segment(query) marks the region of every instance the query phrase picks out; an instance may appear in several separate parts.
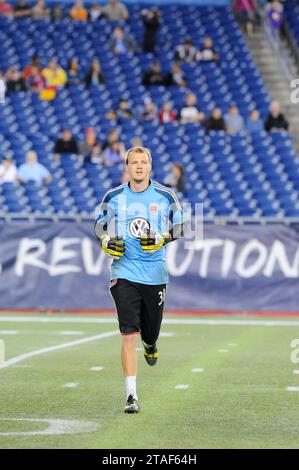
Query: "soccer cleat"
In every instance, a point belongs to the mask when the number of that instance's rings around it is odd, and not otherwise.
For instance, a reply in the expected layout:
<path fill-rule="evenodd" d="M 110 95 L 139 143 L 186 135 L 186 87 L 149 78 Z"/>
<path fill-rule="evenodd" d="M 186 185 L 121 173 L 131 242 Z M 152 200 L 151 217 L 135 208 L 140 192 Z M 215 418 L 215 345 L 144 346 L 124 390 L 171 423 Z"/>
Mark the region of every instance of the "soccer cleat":
<path fill-rule="evenodd" d="M 126 401 L 125 407 L 124 408 L 124 412 L 127 413 L 138 413 L 140 410 L 140 406 L 138 402 L 138 399 L 133 397 L 133 395 L 129 395 Z"/>
<path fill-rule="evenodd" d="M 149 346 L 144 343 L 143 342 L 144 348 L 144 356 L 147 362 L 150 366 L 154 366 L 157 362 L 158 358 L 158 352 L 156 344 Z"/>

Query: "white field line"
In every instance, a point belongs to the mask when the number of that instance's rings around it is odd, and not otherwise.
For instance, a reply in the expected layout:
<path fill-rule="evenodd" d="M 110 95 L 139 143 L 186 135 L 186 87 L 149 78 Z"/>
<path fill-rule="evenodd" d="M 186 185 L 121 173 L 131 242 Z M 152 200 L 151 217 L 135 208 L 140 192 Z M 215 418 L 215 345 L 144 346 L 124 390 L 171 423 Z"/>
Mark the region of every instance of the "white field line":
<path fill-rule="evenodd" d="M 97 371 L 102 371 L 103 369 L 103 367 L 99 366 L 93 366 L 95 367 L 91 367 L 90 370 L 92 371 L 99 372 Z"/>
<path fill-rule="evenodd" d="M 204 368 L 193 368 L 192 371 L 194 373 L 200 373 L 204 372 Z"/>
<path fill-rule="evenodd" d="M 175 386 L 175 390 L 176 389 L 184 390 L 189 388 L 189 385 L 187 384 L 179 384 Z"/>
<path fill-rule="evenodd" d="M 0 364 L 0 369 L 8 367 L 31 357 L 37 356 L 43 354 L 44 354 L 62 349 L 66 349 L 70 347 L 76 346 L 92 342 L 120 334 L 118 330 L 114 330 L 109 332 L 96 335 L 66 343 L 64 343 L 45 348 L 44 348 L 26 353 L 20 355 L 10 359 Z"/>
<path fill-rule="evenodd" d="M 15 335 L 19 334 L 19 332 L 14 330 L 0 330 L 0 336 L 3 335 Z"/>
<path fill-rule="evenodd" d="M 293 370 L 293 374 L 299 375 L 299 370 Z"/>
<path fill-rule="evenodd" d="M 289 386 L 288 388 L 287 386 L 287 391 L 290 391 L 299 392 L 299 387 L 297 386 Z"/>
<path fill-rule="evenodd" d="M 227 326 L 225 325 L 236 326 L 252 326 L 279 327 L 286 326 L 284 327 L 299 326 L 299 320 L 279 320 L 275 321 L 267 320 L 239 320 L 211 319 L 172 319 L 164 318 L 163 324 L 172 325 L 207 325 L 216 326 L 220 325 Z M 17 323 L 52 323 L 71 324 L 69 323 L 77 324 L 117 324 L 117 319 L 113 317 L 91 318 L 76 317 L 64 318 L 53 318 L 25 316 L 0 316 L 0 323 L 12 322 Z"/>
<path fill-rule="evenodd" d="M 66 388 L 74 388 L 78 386 L 80 384 L 78 383 L 70 382 L 72 383 L 66 383 L 61 387 Z"/>

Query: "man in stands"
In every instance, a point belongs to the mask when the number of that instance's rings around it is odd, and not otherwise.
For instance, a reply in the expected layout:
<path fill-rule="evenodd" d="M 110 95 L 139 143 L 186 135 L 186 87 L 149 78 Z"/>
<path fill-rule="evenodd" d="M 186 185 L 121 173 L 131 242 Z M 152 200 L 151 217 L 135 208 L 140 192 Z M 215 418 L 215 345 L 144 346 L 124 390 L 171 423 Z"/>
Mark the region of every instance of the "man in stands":
<path fill-rule="evenodd" d="M 127 20 L 129 15 L 126 6 L 118 1 L 119 0 L 109 0 L 107 4 L 102 8 L 103 15 L 109 20 L 114 21 L 125 21 Z"/>
<path fill-rule="evenodd" d="M 281 114 L 280 103 L 277 101 L 273 101 L 271 104 L 270 108 L 270 112 L 267 117 L 265 121 L 265 130 L 269 132 L 269 131 L 284 130 L 288 130 L 289 124 L 288 122 L 282 113 Z"/>
<path fill-rule="evenodd" d="M 197 98 L 195 94 L 190 92 L 186 95 L 185 102 L 183 106 L 180 111 L 180 123 L 182 124 L 195 123 L 201 122 L 203 121 L 205 117 L 204 113 L 199 110 L 197 104 Z"/>
<path fill-rule="evenodd" d="M 184 40 L 184 43 L 178 46 L 177 47 L 175 53 L 175 58 L 176 60 L 188 63 L 194 62 L 196 59 L 197 53 L 197 49 L 193 46 L 192 39 L 188 37 Z"/>
<path fill-rule="evenodd" d="M 14 18 L 27 18 L 31 17 L 31 8 L 29 4 L 28 4 L 26 0 L 17 0 L 14 9 Z"/>
<path fill-rule="evenodd" d="M 160 85 L 164 85 L 166 81 L 166 77 L 162 74 L 161 69 L 160 62 L 156 61 L 151 64 L 150 69 L 150 70 L 144 73 L 143 78 L 143 85 L 145 86 Z"/>
<path fill-rule="evenodd" d="M 61 154 L 78 154 L 78 145 L 75 139 L 69 129 L 65 128 L 63 130 L 60 138 L 58 138 L 55 144 L 54 151 L 55 154 L 59 159 Z"/>
<path fill-rule="evenodd" d="M 197 56 L 198 60 L 205 62 L 217 61 L 219 60 L 219 56 L 216 52 L 213 46 L 213 42 L 212 38 L 208 37 L 204 37 L 203 45 Z"/>
<path fill-rule="evenodd" d="M 8 156 L 4 156 L 2 159 L 2 164 L 0 164 L 0 185 L 6 183 L 12 183 L 17 182 L 17 169 L 15 165 Z"/>
<path fill-rule="evenodd" d="M 52 178 L 47 168 L 43 165 L 38 162 L 37 154 L 33 151 L 29 151 L 26 155 L 26 162 L 19 167 L 18 174 L 18 179 L 20 183 L 26 183 L 32 181 L 38 184 L 49 184 Z"/>

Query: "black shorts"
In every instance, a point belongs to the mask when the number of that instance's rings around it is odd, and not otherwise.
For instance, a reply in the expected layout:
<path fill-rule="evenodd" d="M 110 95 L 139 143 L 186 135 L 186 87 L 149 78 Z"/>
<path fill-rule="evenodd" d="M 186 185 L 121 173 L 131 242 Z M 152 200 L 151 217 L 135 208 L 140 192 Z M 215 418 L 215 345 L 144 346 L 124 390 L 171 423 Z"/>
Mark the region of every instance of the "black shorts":
<path fill-rule="evenodd" d="M 113 279 L 110 285 L 110 291 L 115 303 L 119 324 L 121 334 L 130 334 L 136 332 L 140 332 L 142 339 L 146 344 L 151 345 L 157 341 L 159 334 L 162 321 L 163 312 L 166 288 L 166 284 L 156 285 L 147 285 L 126 280 L 127 279 Z"/>

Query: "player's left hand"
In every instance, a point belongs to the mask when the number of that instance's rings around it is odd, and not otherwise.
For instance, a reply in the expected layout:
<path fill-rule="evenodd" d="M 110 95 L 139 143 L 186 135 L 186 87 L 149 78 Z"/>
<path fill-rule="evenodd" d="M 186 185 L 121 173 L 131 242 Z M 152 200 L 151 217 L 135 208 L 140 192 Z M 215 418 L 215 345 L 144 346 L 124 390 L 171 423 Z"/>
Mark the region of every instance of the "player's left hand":
<path fill-rule="evenodd" d="M 166 244 L 168 240 L 169 242 L 170 233 L 158 234 L 154 231 L 148 229 L 145 233 L 141 235 L 140 240 L 141 249 L 145 252 L 150 253 L 154 253 L 156 252 Z"/>

